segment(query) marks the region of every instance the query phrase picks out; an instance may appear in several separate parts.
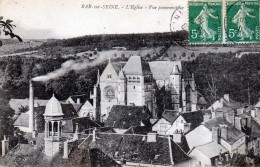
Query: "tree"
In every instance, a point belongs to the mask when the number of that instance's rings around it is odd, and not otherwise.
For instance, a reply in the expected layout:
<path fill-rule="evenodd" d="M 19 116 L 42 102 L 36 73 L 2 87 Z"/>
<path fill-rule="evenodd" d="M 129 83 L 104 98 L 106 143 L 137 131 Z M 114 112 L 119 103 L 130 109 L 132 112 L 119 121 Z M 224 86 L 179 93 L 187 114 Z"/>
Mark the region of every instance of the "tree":
<path fill-rule="evenodd" d="M 14 21 L 8 19 L 5 21 L 1 21 L 3 20 L 3 16 L 0 16 L 0 36 L 1 34 L 1 29 L 5 34 L 5 36 L 10 36 L 12 38 L 17 38 L 21 43 L 22 41 L 22 39 L 17 35 L 13 33 L 13 27 L 17 27 L 13 24 L 10 24 Z M 0 39 L 0 46 L 2 46 L 2 42 Z"/>

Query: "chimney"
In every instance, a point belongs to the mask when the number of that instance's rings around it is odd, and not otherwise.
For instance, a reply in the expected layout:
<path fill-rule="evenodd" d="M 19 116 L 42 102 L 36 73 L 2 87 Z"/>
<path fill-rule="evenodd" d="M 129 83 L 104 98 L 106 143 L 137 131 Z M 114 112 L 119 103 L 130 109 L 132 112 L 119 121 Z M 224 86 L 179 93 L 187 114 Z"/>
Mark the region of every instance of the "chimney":
<path fill-rule="evenodd" d="M 231 126 L 235 126 L 235 114 L 233 112 L 230 117 L 230 123 L 233 125 Z"/>
<path fill-rule="evenodd" d="M 203 122 L 205 122 L 209 120 L 210 120 L 211 115 L 206 113 L 206 114 L 203 115 Z"/>
<path fill-rule="evenodd" d="M 9 150 L 9 141 L 6 137 L 6 135 L 4 135 L 4 140 L 2 140 L 2 156 L 4 156 Z"/>
<path fill-rule="evenodd" d="M 77 98 L 77 104 L 80 104 L 80 98 Z"/>
<path fill-rule="evenodd" d="M 220 134 L 221 138 L 224 138 L 222 139 L 227 140 L 227 136 L 228 134 L 227 129 L 227 125 L 220 125 Z"/>
<path fill-rule="evenodd" d="M 236 116 L 235 119 L 234 124 L 235 128 L 239 130 L 240 132 L 241 130 L 241 117 Z"/>
<path fill-rule="evenodd" d="M 252 117 L 255 118 L 256 116 L 256 111 L 255 110 L 251 110 L 250 112 Z"/>
<path fill-rule="evenodd" d="M 63 156 L 64 159 L 68 159 L 68 138 L 64 143 L 64 147 Z"/>
<path fill-rule="evenodd" d="M 219 144 L 220 143 L 219 136 L 220 138 L 219 133 L 219 127 L 215 126 L 217 127 L 212 127 L 212 141 L 215 141 Z"/>
<path fill-rule="evenodd" d="M 34 118 L 33 114 L 34 116 L 34 110 L 33 112 L 34 106 L 34 99 L 33 84 L 33 80 L 30 80 L 29 83 L 29 131 L 32 132 L 33 132 L 34 128 Z"/>
<path fill-rule="evenodd" d="M 156 140 L 157 137 L 157 134 L 155 133 L 147 133 L 147 142 L 156 142 L 157 138 Z"/>
<path fill-rule="evenodd" d="M 96 140 L 96 127 L 95 129 L 94 127 L 93 132 L 92 142 L 95 142 Z"/>
<path fill-rule="evenodd" d="M 227 102 L 230 102 L 229 95 L 230 94 L 226 94 L 225 93 L 224 98 Z"/>

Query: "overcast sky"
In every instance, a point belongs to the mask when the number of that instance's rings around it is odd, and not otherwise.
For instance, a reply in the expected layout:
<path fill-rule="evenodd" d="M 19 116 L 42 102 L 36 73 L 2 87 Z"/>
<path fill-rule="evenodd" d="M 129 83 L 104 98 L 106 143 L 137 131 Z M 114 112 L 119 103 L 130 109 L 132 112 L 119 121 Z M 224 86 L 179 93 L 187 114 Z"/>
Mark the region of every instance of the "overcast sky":
<path fill-rule="evenodd" d="M 25 39 L 35 39 L 58 38 L 67 38 L 93 34 L 112 34 L 133 33 L 170 32 L 171 15 L 174 11 L 173 9 L 155 10 L 141 9 L 143 10 L 135 10 L 125 9 L 127 5 L 137 5 L 150 8 L 148 5 L 169 7 L 180 6 L 184 7 L 184 16 L 173 24 L 175 30 L 180 29 L 180 26 L 187 22 L 187 0 L 138 0 L 134 1 L 124 0 L 0 0 L 0 16 L 13 20 L 15 25 L 18 27 L 13 31 Z M 81 4 L 88 5 L 86 4 L 97 5 L 119 5 L 119 9 L 83 9 Z"/>

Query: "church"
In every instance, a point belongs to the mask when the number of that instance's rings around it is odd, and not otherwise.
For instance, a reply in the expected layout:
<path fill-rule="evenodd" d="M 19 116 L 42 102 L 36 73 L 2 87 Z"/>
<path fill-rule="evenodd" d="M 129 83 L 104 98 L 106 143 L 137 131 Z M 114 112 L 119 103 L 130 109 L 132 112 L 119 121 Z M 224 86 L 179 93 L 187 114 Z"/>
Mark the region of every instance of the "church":
<path fill-rule="evenodd" d="M 93 112 L 89 112 L 90 116 L 104 121 L 107 119 L 112 106 L 116 105 L 137 106 L 147 106 L 155 117 L 156 101 L 156 91 L 164 87 L 169 94 L 171 106 L 169 109 L 180 112 L 193 111 L 203 108 L 205 104 L 205 99 L 197 92 L 193 74 L 191 78 L 185 78 L 182 74 L 182 68 L 181 61 L 158 61 L 146 62 L 139 56 L 131 56 L 126 63 L 117 62 L 113 63 L 110 59 L 107 65 L 101 75 L 98 73 L 97 82 L 90 97 L 93 101 Z"/>

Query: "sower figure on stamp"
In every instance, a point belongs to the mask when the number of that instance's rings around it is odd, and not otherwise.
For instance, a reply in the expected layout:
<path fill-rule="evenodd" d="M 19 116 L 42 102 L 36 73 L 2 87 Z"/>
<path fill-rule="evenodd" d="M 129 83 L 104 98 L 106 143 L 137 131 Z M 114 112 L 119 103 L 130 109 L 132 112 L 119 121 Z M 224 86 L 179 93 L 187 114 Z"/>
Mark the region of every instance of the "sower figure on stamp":
<path fill-rule="evenodd" d="M 243 2 L 240 7 L 240 8 L 236 14 L 232 19 L 232 22 L 236 24 L 237 24 L 238 28 L 238 32 L 239 31 L 237 36 L 241 39 L 239 40 L 244 40 L 244 38 L 248 38 L 252 39 L 253 35 L 253 31 L 249 29 L 246 25 L 246 23 L 245 19 L 247 16 L 251 18 L 255 18 L 255 16 L 251 15 L 250 12 L 253 12 L 253 9 L 247 8 Z"/>
<path fill-rule="evenodd" d="M 209 29 L 208 21 L 209 17 L 213 18 L 214 19 L 218 19 L 218 16 L 215 16 L 211 13 L 214 13 L 214 10 L 210 9 L 209 9 L 207 4 L 205 4 L 204 3 L 203 8 L 197 17 L 196 17 L 194 21 L 195 23 L 200 25 L 201 29 L 201 33 L 200 37 L 205 41 L 207 40 L 205 39 L 211 39 L 211 37 L 213 41 L 215 40 L 215 36 L 216 32 L 214 31 L 210 28 Z"/>

